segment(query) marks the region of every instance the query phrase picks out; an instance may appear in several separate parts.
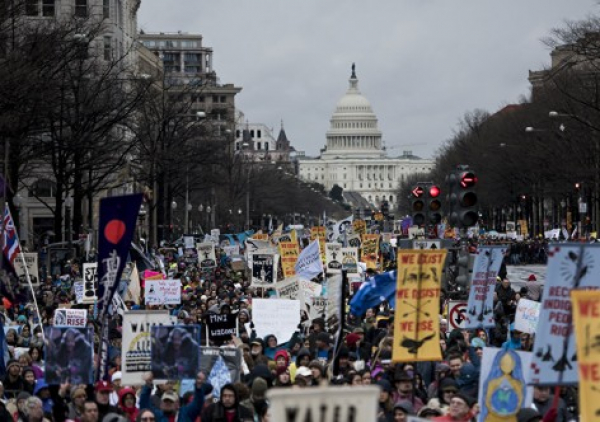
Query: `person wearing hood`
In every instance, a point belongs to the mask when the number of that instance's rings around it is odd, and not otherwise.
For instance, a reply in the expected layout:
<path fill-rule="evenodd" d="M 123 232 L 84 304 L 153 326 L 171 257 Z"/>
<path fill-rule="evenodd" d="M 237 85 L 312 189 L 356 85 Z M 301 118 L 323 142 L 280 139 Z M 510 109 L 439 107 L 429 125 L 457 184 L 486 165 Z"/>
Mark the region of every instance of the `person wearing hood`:
<path fill-rule="evenodd" d="M 54 401 L 52 400 L 48 384 L 43 380 L 41 379 L 37 381 L 34 390 L 34 395 L 38 397 L 42 401 L 42 405 L 44 413 L 52 414 L 54 405 Z"/>
<path fill-rule="evenodd" d="M 136 394 L 135 390 L 129 387 L 121 388 L 118 393 L 119 398 L 118 403 L 119 407 L 125 414 L 128 418 L 130 422 L 135 422 L 138 414 L 139 410 L 136 406 Z"/>
<path fill-rule="evenodd" d="M 307 367 L 311 361 L 311 356 L 310 351 L 306 348 L 301 348 L 298 352 L 296 356 L 294 361 L 289 366 L 292 382 L 295 378 L 296 370 L 301 366 Z"/>
<path fill-rule="evenodd" d="M 427 404 L 427 407 L 438 409 L 444 414 L 446 414 L 451 400 L 459 391 L 457 382 L 452 377 L 448 376 L 440 379 L 439 384 L 437 391 L 437 397 L 431 398 Z"/>
<path fill-rule="evenodd" d="M 19 393 L 25 389 L 24 381 L 21 375 L 21 366 L 17 360 L 12 359 L 7 362 L 6 367 L 6 373 L 5 377 L 3 381 L 4 391 L 5 396 L 7 399 L 16 398 Z"/>
<path fill-rule="evenodd" d="M 521 348 L 521 333 L 515 329 L 515 325 L 514 322 L 510 324 L 510 336 L 509 340 L 505 341 L 502 345 L 503 348 L 506 347 L 509 349 L 516 350 L 520 350 Z"/>
<path fill-rule="evenodd" d="M 254 421 L 254 412 L 241 405 L 238 399 L 238 394 L 233 384 L 226 384 L 221 388 L 219 401 L 212 404 L 205 408 L 201 417 L 202 422 L 239 422 Z"/>
<path fill-rule="evenodd" d="M 24 367 L 22 371 L 22 375 L 24 382 L 24 391 L 28 392 L 31 396 L 33 394 L 35 387 L 36 383 L 36 379 L 35 374 L 32 368 L 30 367 Z"/>
<path fill-rule="evenodd" d="M 280 349 L 275 353 L 274 358 L 276 370 L 278 368 L 282 368 L 287 369 L 289 365 L 290 359 L 290 357 L 288 353 L 285 349 Z"/>

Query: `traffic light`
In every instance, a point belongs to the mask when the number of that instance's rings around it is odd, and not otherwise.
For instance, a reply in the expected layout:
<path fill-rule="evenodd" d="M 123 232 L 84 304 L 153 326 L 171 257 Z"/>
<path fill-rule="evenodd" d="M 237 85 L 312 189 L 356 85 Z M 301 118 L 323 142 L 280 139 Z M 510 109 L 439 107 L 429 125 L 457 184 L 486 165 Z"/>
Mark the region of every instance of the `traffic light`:
<path fill-rule="evenodd" d="M 421 226 L 425 224 L 426 220 L 425 213 L 425 204 L 423 196 L 424 196 L 425 190 L 421 185 L 417 185 L 411 192 L 412 198 L 411 208 L 412 212 L 412 217 L 413 225 Z"/>
<path fill-rule="evenodd" d="M 475 189 L 478 179 L 475 173 L 470 170 L 459 171 L 458 178 L 458 190 L 456 199 L 458 206 L 458 223 L 461 227 L 465 228 L 473 226 L 479 221 L 478 206 L 478 198 Z"/>
<path fill-rule="evenodd" d="M 387 217 L 389 214 L 389 202 L 387 201 L 383 201 L 381 204 L 381 211 L 383 215 Z"/>
<path fill-rule="evenodd" d="M 440 199 L 441 191 L 439 187 L 435 185 L 433 185 L 428 188 L 428 220 L 430 224 L 436 225 L 440 223 L 442 219 L 442 204 Z"/>

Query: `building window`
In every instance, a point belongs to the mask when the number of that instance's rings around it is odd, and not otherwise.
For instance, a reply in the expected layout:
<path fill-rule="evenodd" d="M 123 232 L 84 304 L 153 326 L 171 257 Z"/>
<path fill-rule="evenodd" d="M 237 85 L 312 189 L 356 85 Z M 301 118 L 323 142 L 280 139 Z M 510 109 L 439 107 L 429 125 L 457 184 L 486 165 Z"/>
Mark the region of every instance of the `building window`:
<path fill-rule="evenodd" d="M 239 138 L 240 136 L 240 130 L 236 130 L 236 138 Z"/>
<path fill-rule="evenodd" d="M 112 59 L 112 55 L 111 42 L 112 42 L 111 37 L 107 36 L 106 35 L 103 39 L 104 46 L 103 49 L 104 60 L 108 61 Z"/>
<path fill-rule="evenodd" d="M 261 138 L 262 131 L 261 130 L 257 130 L 257 138 Z"/>
<path fill-rule="evenodd" d="M 253 139 L 255 134 L 254 131 L 254 130 L 250 130 L 250 135 Z"/>
<path fill-rule="evenodd" d="M 269 150 L 269 143 L 267 142 L 264 143 L 264 148 L 265 150 Z"/>
<path fill-rule="evenodd" d="M 121 29 L 123 26 L 123 7 L 122 0 L 117 0 L 117 19 L 118 25 Z"/>
<path fill-rule="evenodd" d="M 75 0 L 75 16 L 84 18 L 88 17 L 88 7 L 87 0 Z"/>
<path fill-rule="evenodd" d="M 257 150 L 260 150 L 261 148 L 261 142 L 257 142 Z"/>
<path fill-rule="evenodd" d="M 109 19 L 110 17 L 110 0 L 103 0 L 103 19 Z"/>
<path fill-rule="evenodd" d="M 40 198 L 49 198 L 54 197 L 56 186 L 52 181 L 45 179 L 38 179 L 33 185 L 30 192 L 33 197 Z"/>
<path fill-rule="evenodd" d="M 390 195 L 389 197 L 389 201 L 392 202 L 393 202 L 393 195 Z"/>
<path fill-rule="evenodd" d="M 226 103 L 226 96 L 220 96 L 220 103 Z"/>
<path fill-rule="evenodd" d="M 27 0 L 25 6 L 25 14 L 28 16 L 38 16 L 39 14 L 39 3 L 38 5 L 39 0 Z"/>

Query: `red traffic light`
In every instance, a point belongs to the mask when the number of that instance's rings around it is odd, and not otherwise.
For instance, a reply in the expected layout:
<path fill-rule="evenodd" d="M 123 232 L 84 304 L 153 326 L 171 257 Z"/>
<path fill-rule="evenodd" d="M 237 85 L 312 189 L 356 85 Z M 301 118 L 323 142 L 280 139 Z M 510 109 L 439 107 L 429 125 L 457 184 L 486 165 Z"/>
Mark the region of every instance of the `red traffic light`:
<path fill-rule="evenodd" d="M 474 173 L 470 172 L 466 172 L 461 174 L 460 179 L 460 184 L 462 188 L 469 188 L 473 187 L 477 183 L 478 179 L 476 175 Z"/>
<path fill-rule="evenodd" d="M 440 188 L 434 185 L 429 188 L 429 193 L 430 197 L 435 198 L 439 196 L 441 192 Z"/>
<path fill-rule="evenodd" d="M 420 186 L 418 186 L 414 188 L 411 193 L 415 198 L 419 198 L 423 195 L 424 191 L 422 187 Z"/>

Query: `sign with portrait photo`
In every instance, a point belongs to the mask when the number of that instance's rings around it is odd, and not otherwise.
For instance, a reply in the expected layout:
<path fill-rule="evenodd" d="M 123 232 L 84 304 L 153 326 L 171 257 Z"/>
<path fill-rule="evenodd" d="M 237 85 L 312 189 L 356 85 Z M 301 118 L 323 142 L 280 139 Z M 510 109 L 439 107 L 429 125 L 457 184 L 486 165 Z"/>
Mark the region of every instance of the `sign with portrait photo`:
<path fill-rule="evenodd" d="M 278 259 L 280 255 L 271 253 L 263 253 L 259 250 L 252 254 L 252 286 L 266 286 L 273 285 L 277 280 Z"/>
<path fill-rule="evenodd" d="M 73 385 L 84 384 L 86 385 L 93 384 L 94 379 L 93 374 L 93 329 L 89 327 L 78 328 L 72 327 L 57 327 L 53 326 L 44 328 L 45 340 L 45 381 L 50 385 L 57 385 L 68 383 Z"/>
<path fill-rule="evenodd" d="M 20 253 L 17 257 L 14 262 L 14 268 L 15 272 L 19 279 L 19 283 L 22 285 L 28 285 L 26 270 L 25 272 L 25 265 L 31 281 L 32 286 L 35 287 L 39 286 L 38 255 L 37 253 Z"/>
<path fill-rule="evenodd" d="M 152 326 L 151 331 L 152 344 L 151 351 L 151 367 L 152 373 L 155 379 L 173 380 L 180 379 L 194 379 L 199 369 L 199 361 L 200 339 L 201 334 L 199 325 L 176 325 L 174 326 Z"/>

